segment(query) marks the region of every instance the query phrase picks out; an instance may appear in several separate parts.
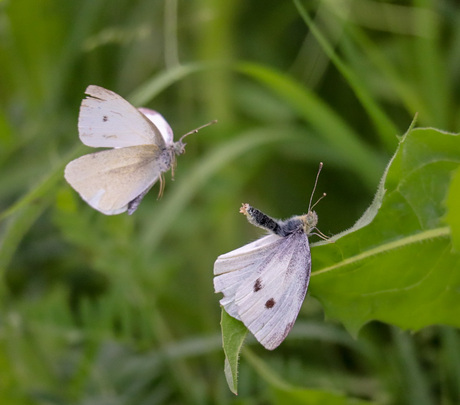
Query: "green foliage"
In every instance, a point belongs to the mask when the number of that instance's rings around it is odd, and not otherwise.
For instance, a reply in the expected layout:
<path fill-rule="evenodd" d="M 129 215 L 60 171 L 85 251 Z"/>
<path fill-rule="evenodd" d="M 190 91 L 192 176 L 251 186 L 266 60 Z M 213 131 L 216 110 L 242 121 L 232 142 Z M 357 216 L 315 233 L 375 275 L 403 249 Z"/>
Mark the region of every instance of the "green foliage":
<path fill-rule="evenodd" d="M 452 178 L 446 203 L 447 207 L 447 211 L 445 221 L 449 224 L 453 246 L 456 252 L 460 252 L 460 216 L 458 213 L 459 208 L 458 205 L 458 201 L 460 201 L 460 169 L 456 169 L 452 174 Z"/>
<path fill-rule="evenodd" d="M 359 405 L 371 404 L 371 402 L 350 398 L 340 393 L 294 387 L 287 383 L 273 370 L 268 367 L 259 359 L 246 349 L 245 356 L 264 379 L 269 382 L 273 397 L 273 404 L 282 404 L 287 402 L 294 405 L 309 404 L 323 404 L 325 403 L 333 405 L 350 405 L 354 404 Z"/>
<path fill-rule="evenodd" d="M 230 316 L 222 309 L 221 327 L 222 329 L 222 344 L 225 354 L 225 373 L 228 386 L 234 394 L 237 394 L 237 388 L 238 366 L 239 356 L 243 343 L 248 331 L 242 323 Z"/>
<path fill-rule="evenodd" d="M 458 133 L 460 125 L 458 93 L 460 10 L 456 2 L 378 2 L 367 0 L 336 2 L 223 2 L 131 1 L 83 0 L 76 3 L 62 0 L 2 0 L 0 8 L 0 404 L 52 404 L 276 403 L 288 398 L 301 403 L 371 401 L 382 403 L 452 404 L 460 402 L 460 347 L 455 316 L 459 243 L 458 208 L 458 137 L 432 129 L 415 129 L 406 136 L 369 211 L 352 227 L 368 206 L 398 140 L 418 111 L 417 126 Z M 332 235 L 351 228 L 333 243 L 316 245 L 312 250 L 314 269 L 309 296 L 288 339 L 275 352 L 266 352 L 248 337 L 253 352 L 242 350 L 238 376 L 238 397 L 234 398 L 225 381 L 219 324 L 219 298 L 212 290 L 212 266 L 216 257 L 259 236 L 237 213 L 244 200 L 280 218 L 304 212 L 312 185 L 310 175 L 321 160 L 325 165 L 319 187 L 329 195 L 317 208 L 322 232 Z M 187 139 L 187 153 L 179 158 L 174 183 L 168 178 L 163 199 L 153 189 L 133 216 L 104 217 L 85 204 L 63 179 L 63 168 L 70 160 L 90 150 L 80 144 L 77 131 L 78 107 L 89 83 L 112 89 L 134 103 L 159 110 L 173 126 L 176 137 L 215 118 L 220 123 Z M 421 331 L 411 335 L 387 324 Z M 337 320 L 359 336 L 355 341 Z"/>
<path fill-rule="evenodd" d="M 446 324 L 458 327 L 460 323 L 456 314 L 457 290 L 460 283 L 456 270 L 459 265 L 460 256 L 453 251 L 449 224 L 443 221 L 446 211 L 445 202 L 451 186 L 452 173 L 456 171 L 460 163 L 460 143 L 458 135 L 444 133 L 431 129 L 415 129 L 405 135 L 380 184 L 381 191 L 377 195 L 371 207 L 366 213 L 365 221 L 360 220 L 353 228 L 331 239 L 334 243 L 315 248 L 312 252 L 317 260 L 316 271 L 312 277 L 311 293 L 320 300 L 328 316 L 338 319 L 355 335 L 363 324 L 371 320 L 378 320 L 396 325 L 404 329 L 416 330 L 432 324 Z M 372 217 L 372 222 L 366 224 Z"/>
<path fill-rule="evenodd" d="M 459 269 L 460 255 L 452 249 L 451 229 L 455 228 L 459 215 L 450 213 L 446 225 L 446 199 L 449 194 L 449 204 L 458 206 L 460 199 L 452 200 L 457 184 L 457 173 L 460 163 L 460 142 L 457 134 L 445 133 L 431 129 L 412 129 L 401 139 L 399 147 L 387 168 L 371 205 L 352 228 L 312 247 L 313 267 L 310 291 L 321 303 L 328 317 L 339 320 L 355 337 L 366 322 L 376 320 L 399 326 L 403 329 L 417 330 L 433 324 L 445 324 L 459 327 L 458 291 L 460 287 Z M 246 331 L 234 323 L 222 323 L 223 338 L 244 339 Z M 226 359 L 237 359 L 241 348 L 241 344 L 225 349 Z M 233 362 L 232 376 L 237 375 L 237 363 Z M 233 391 L 236 383 L 235 376 L 231 384 Z"/>

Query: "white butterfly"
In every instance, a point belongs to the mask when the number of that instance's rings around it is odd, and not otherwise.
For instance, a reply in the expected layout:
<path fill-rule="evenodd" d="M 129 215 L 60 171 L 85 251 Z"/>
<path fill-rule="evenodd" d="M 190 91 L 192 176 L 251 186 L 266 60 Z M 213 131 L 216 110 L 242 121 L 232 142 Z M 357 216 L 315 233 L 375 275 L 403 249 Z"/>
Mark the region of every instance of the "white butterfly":
<path fill-rule="evenodd" d="M 82 142 L 87 146 L 113 148 L 83 156 L 70 162 L 65 169 L 65 179 L 91 207 L 107 215 L 114 215 L 127 211 L 130 215 L 136 210 L 145 195 L 156 182 L 160 178 L 160 195 L 163 189 L 163 173 L 171 168 L 173 176 L 177 156 L 185 152 L 184 137 L 216 121 L 214 121 L 184 135 L 175 143 L 173 139 L 173 131 L 167 122 L 158 112 L 144 108 L 137 109 L 116 93 L 94 85 L 89 85 L 85 93 L 89 96 L 82 101 L 78 123 L 79 135 Z"/>
<path fill-rule="evenodd" d="M 311 257 L 308 236 L 316 227 L 318 219 L 317 215 L 311 208 L 311 199 L 308 214 L 293 217 L 284 221 L 274 219 L 247 204 L 242 205 L 240 212 L 246 215 L 249 222 L 272 233 L 240 248 L 217 257 L 214 267 L 214 282 L 215 292 L 222 292 L 224 296 L 220 301 L 226 312 L 243 323 L 266 349 L 272 350 L 279 346 L 291 330 L 297 317 L 305 297 L 309 283 L 311 268 Z"/>

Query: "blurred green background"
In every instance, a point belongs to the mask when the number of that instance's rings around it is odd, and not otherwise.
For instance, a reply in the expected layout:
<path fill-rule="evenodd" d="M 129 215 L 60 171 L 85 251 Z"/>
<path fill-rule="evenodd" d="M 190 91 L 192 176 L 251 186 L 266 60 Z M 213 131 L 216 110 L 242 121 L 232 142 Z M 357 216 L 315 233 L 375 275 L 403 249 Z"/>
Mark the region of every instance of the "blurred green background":
<path fill-rule="evenodd" d="M 0 271 L 0 404 L 246 404 L 279 403 L 284 396 L 274 394 L 272 382 L 244 355 L 241 360 L 238 398 L 231 394 L 225 382 L 220 337 L 220 297 L 213 292 L 212 273 L 215 258 L 256 238 L 261 234 L 237 212 L 244 201 L 279 219 L 306 212 L 319 161 L 325 162 L 317 191 L 329 194 L 317 208 L 320 230 L 330 236 L 351 226 L 370 203 L 385 166 L 417 112 L 417 126 L 431 126 L 458 133 L 460 125 L 460 7 L 455 0 L 371 1 L 366 0 L 274 1 L 80 0 L 1 0 L 0 5 Z M 294 386 L 336 392 L 381 403 L 450 404 L 460 403 L 460 344 L 457 330 L 433 326 L 413 335 L 376 322 L 366 326 L 355 341 L 335 321 L 325 321 L 320 305 L 308 295 L 293 331 L 279 349 L 268 353 L 252 339 L 247 344 L 266 367 Z M 187 139 L 187 153 L 179 158 L 174 182 L 167 173 L 164 197 L 157 200 L 158 185 L 148 194 L 134 215 L 105 216 L 88 207 L 63 179 L 63 168 L 70 160 L 91 150 L 79 144 L 77 124 L 79 106 L 88 84 L 96 84 L 115 91 L 135 104 L 161 111 L 178 136 L 215 118 L 220 122 Z"/>

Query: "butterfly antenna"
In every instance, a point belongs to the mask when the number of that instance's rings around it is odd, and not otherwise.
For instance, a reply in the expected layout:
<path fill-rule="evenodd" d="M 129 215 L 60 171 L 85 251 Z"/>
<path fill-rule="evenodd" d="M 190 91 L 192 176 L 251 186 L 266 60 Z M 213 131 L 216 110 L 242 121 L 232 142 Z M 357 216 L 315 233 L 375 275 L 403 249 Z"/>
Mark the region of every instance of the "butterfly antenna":
<path fill-rule="evenodd" d="M 179 142 L 182 142 L 183 139 L 189 135 L 196 133 L 203 128 L 214 124 L 217 123 L 217 120 L 214 120 L 197 128 L 183 135 L 179 140 Z"/>
<path fill-rule="evenodd" d="M 320 162 L 319 167 L 314 185 L 312 193 L 310 198 L 308 212 L 310 212 L 313 208 L 320 200 L 326 196 L 326 195 L 324 192 L 323 194 L 317 202 L 312 206 L 312 201 L 317 185 L 320 173 L 322 169 L 324 163 Z"/>
<path fill-rule="evenodd" d="M 325 193 L 323 193 L 321 197 L 311 206 L 310 210 L 311 210 L 325 197 L 326 197 L 327 194 Z"/>

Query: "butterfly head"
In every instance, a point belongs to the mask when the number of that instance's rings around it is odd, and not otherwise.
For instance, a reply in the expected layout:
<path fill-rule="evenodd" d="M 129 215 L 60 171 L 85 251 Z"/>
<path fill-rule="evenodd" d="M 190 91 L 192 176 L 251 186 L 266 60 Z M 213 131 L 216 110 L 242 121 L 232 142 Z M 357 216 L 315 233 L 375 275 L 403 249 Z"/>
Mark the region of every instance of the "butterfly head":
<path fill-rule="evenodd" d="M 310 211 L 306 214 L 301 216 L 300 219 L 302 223 L 304 230 L 307 235 L 314 229 L 315 229 L 318 222 L 318 217 L 315 211 Z"/>
<path fill-rule="evenodd" d="M 183 137 L 178 141 L 173 144 L 173 150 L 176 156 L 177 155 L 181 155 L 185 153 L 185 149 L 186 143 L 185 143 L 182 141 Z"/>

